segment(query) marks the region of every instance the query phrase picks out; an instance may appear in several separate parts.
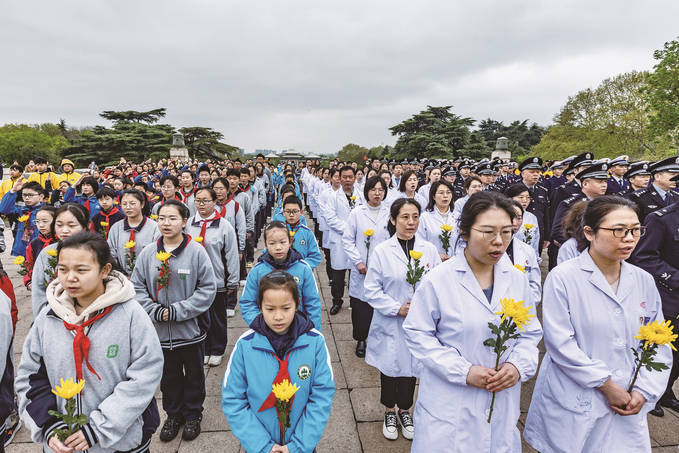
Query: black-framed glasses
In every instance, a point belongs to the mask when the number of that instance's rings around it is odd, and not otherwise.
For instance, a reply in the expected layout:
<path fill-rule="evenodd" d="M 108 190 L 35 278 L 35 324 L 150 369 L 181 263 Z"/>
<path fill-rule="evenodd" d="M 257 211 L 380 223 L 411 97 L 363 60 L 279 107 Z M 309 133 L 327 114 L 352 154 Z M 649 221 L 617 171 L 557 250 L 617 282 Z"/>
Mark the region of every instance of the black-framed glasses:
<path fill-rule="evenodd" d="M 646 232 L 646 226 L 638 226 L 636 227 L 628 228 L 624 227 L 612 228 L 599 227 L 599 229 L 605 230 L 613 232 L 613 236 L 620 239 L 624 238 L 631 233 L 634 238 L 638 238 L 644 236 Z"/>
<path fill-rule="evenodd" d="M 195 203 L 198 205 L 203 205 L 207 204 L 211 202 L 214 202 L 214 200 L 210 199 L 195 199 Z"/>
<path fill-rule="evenodd" d="M 286 214 L 291 215 L 295 215 L 300 213 L 301 211 L 297 209 L 298 210 L 292 210 L 288 209 L 290 210 L 284 210 L 283 212 Z"/>
<path fill-rule="evenodd" d="M 486 241 L 491 242 L 495 240 L 495 238 L 499 236 L 503 242 L 509 242 L 512 238 L 513 234 L 513 230 L 511 228 L 507 228 L 497 231 L 496 230 L 490 231 L 482 230 L 472 227 L 472 229 L 477 231 L 481 233 Z"/>

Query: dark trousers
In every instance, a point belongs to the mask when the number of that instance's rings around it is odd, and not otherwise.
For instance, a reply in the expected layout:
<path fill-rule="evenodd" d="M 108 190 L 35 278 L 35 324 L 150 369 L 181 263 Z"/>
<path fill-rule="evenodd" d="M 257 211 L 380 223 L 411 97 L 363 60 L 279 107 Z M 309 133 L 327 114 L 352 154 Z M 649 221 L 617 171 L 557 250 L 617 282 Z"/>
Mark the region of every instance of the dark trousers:
<path fill-rule="evenodd" d="M 343 301 L 344 292 L 346 284 L 345 277 L 346 279 L 346 270 L 338 270 L 332 269 L 332 278 L 331 293 L 332 297 L 333 305 L 342 305 Z"/>
<path fill-rule="evenodd" d="M 254 260 L 254 244 L 255 246 L 254 232 L 251 232 L 249 238 L 248 238 L 246 234 L 246 239 L 245 260 L 248 262 L 253 262 Z"/>
<path fill-rule="evenodd" d="M 548 269 L 551 270 L 557 265 L 557 260 L 559 248 L 560 247 L 556 245 L 551 243 L 548 247 L 548 256 L 549 260 L 548 265 Z"/>
<path fill-rule="evenodd" d="M 368 336 L 371 322 L 373 315 L 373 308 L 367 303 L 355 297 L 350 297 L 350 305 L 352 309 L 351 318 L 352 318 L 353 334 L 354 341 L 365 341 Z"/>
<path fill-rule="evenodd" d="M 222 290 L 217 292 L 209 311 L 210 315 L 210 325 L 205 342 L 205 350 L 204 354 L 207 356 L 219 356 L 225 353 L 227 342 L 227 327 L 226 304 L 226 290 Z"/>
<path fill-rule="evenodd" d="M 247 239 L 246 242 L 246 249 L 243 253 L 243 257 L 240 261 L 240 280 L 246 280 L 247 276 L 246 261 L 247 243 Z"/>
<path fill-rule="evenodd" d="M 323 252 L 325 257 L 325 263 L 326 271 L 328 278 L 329 281 L 331 281 L 333 276 L 333 271 L 331 265 L 331 257 L 330 250 L 326 248 L 323 248 Z"/>
<path fill-rule="evenodd" d="M 388 408 L 393 408 L 396 404 L 400 410 L 408 410 L 412 406 L 416 381 L 416 377 L 391 377 L 380 373 L 381 387 L 381 396 L 380 400 L 383 405 Z"/>
<path fill-rule="evenodd" d="M 196 344 L 180 347 L 172 350 L 163 348 L 164 362 L 163 375 L 161 381 L 162 402 L 164 411 L 170 416 L 190 420 L 199 418 L 202 414 L 205 395 L 205 377 L 203 365 L 204 350 L 202 342 Z"/>
<path fill-rule="evenodd" d="M 670 375 L 666 391 L 661 397 L 661 400 L 668 401 L 676 397 L 672 389 L 673 385 L 679 376 L 679 352 L 672 350 L 673 364 L 670 373 Z M 679 334 L 679 326 L 675 321 L 673 324 L 673 334 Z M 679 339 L 674 342 L 675 347 L 679 348 Z"/>
<path fill-rule="evenodd" d="M 261 225 L 262 221 L 261 219 L 262 215 L 262 211 L 260 210 L 255 214 L 254 225 L 255 230 L 254 233 L 254 242 L 255 244 L 258 240 L 260 235 L 261 229 Z"/>
<path fill-rule="evenodd" d="M 227 309 L 232 309 L 232 310 L 236 308 L 238 297 L 237 298 L 238 292 L 239 291 L 235 290 L 230 294 L 228 292 L 226 295 L 226 305 Z"/>
<path fill-rule="evenodd" d="M 154 397 L 142 415 L 142 440 L 140 445 L 150 444 L 152 436 L 156 431 L 160 424 L 160 417 L 156 400 Z"/>

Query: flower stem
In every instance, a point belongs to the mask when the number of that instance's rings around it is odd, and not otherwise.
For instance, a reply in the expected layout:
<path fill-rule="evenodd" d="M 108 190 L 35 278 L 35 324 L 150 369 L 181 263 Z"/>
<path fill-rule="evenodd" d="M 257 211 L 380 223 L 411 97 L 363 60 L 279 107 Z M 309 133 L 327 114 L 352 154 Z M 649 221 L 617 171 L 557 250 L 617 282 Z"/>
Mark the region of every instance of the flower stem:
<path fill-rule="evenodd" d="M 492 391 L 492 397 L 487 423 L 490 423 L 493 412 L 496 393 Z M 495 371 L 498 371 L 500 357 L 500 353 L 496 353 L 496 356 Z M 500 342 L 500 337 L 499 334 L 496 341 Z"/>

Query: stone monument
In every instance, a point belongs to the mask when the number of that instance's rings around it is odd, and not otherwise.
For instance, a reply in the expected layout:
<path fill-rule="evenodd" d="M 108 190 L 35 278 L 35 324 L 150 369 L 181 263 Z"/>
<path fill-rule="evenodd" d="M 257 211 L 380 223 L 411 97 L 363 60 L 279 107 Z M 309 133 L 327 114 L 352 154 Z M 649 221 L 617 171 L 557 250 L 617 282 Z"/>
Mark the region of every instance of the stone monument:
<path fill-rule="evenodd" d="M 491 154 L 491 159 L 497 158 L 503 160 L 511 160 L 511 153 L 508 148 L 508 138 L 504 137 L 501 137 L 496 140 L 495 150 Z"/>
<path fill-rule="evenodd" d="M 179 133 L 175 133 L 177 134 L 173 134 L 173 142 L 172 147 L 170 150 L 170 158 L 177 158 L 180 160 L 188 160 L 189 156 L 188 149 L 186 148 L 183 135 Z"/>

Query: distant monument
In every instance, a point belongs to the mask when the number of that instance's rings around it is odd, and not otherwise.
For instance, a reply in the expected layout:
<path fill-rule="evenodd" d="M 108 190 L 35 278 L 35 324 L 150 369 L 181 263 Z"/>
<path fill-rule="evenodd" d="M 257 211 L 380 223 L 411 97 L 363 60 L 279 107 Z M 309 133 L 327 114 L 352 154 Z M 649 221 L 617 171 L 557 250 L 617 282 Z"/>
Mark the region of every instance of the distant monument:
<path fill-rule="evenodd" d="M 170 158 L 177 158 L 181 160 L 188 160 L 189 156 L 188 149 L 186 148 L 183 135 L 179 133 L 173 135 L 173 142 L 172 147 L 170 150 Z"/>
<path fill-rule="evenodd" d="M 491 154 L 491 159 L 497 158 L 503 160 L 511 160 L 511 153 L 508 148 L 508 138 L 504 137 L 501 137 L 496 140 L 495 150 Z"/>

